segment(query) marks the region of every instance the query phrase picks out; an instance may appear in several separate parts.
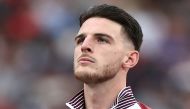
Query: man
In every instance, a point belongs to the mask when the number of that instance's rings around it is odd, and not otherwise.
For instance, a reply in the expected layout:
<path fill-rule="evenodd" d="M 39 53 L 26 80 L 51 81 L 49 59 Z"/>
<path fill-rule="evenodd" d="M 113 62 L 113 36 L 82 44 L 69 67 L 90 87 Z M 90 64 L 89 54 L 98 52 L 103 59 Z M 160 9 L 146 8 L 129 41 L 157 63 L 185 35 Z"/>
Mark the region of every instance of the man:
<path fill-rule="evenodd" d="M 139 51 L 142 41 L 142 37 L 143 37 L 141 28 L 135 19 L 123 10 L 116 7 L 104 4 L 105 5 L 96 6 L 91 8 L 80 16 L 80 29 L 75 39 L 76 44 L 74 54 L 74 73 L 77 79 L 81 80 L 84 84 L 84 89 L 80 92 L 67 103 L 65 104 L 71 109 L 149 109 L 148 107 L 137 101 L 134 97 L 130 86 L 126 86 L 126 76 L 130 68 L 134 67 L 137 63 L 139 59 Z"/>

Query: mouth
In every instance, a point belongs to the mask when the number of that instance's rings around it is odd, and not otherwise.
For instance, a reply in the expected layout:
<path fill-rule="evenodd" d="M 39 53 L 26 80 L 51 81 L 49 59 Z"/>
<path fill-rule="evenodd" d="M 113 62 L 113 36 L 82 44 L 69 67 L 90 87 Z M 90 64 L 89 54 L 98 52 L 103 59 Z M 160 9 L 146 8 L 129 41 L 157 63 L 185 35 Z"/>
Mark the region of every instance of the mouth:
<path fill-rule="evenodd" d="M 82 57 L 80 57 L 78 61 L 80 64 L 86 64 L 95 63 L 94 59 L 90 57 L 86 56 Z"/>

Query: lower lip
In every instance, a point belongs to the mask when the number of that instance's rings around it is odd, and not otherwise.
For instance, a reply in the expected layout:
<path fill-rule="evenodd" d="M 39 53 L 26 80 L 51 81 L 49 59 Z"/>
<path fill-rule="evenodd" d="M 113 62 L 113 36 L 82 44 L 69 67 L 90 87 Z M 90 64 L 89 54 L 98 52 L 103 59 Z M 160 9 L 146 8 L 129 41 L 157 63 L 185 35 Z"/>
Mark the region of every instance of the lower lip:
<path fill-rule="evenodd" d="M 78 62 L 81 64 L 89 64 L 93 62 L 90 61 L 82 60 Z"/>

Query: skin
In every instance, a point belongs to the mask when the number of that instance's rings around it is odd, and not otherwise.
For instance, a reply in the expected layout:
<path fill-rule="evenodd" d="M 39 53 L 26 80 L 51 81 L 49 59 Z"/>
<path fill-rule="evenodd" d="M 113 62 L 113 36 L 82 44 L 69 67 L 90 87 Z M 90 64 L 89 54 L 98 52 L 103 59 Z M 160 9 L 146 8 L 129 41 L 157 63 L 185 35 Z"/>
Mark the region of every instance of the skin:
<path fill-rule="evenodd" d="M 119 24 L 113 21 L 104 18 L 94 17 L 86 20 L 82 25 L 75 39 L 76 44 L 74 54 L 74 71 L 76 78 L 84 82 L 84 86 L 85 102 L 87 109 L 108 109 L 112 105 L 118 94 L 126 85 L 126 77 L 128 70 L 137 64 L 139 57 L 138 51 L 134 50 L 134 47 L 131 41 L 126 38 L 126 34 L 124 31 L 123 27 Z"/>

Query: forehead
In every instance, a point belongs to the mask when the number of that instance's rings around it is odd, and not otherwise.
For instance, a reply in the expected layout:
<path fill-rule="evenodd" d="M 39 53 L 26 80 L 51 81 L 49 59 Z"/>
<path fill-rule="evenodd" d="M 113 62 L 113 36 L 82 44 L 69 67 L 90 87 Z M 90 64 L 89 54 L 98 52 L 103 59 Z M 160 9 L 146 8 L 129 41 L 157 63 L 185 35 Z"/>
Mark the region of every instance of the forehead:
<path fill-rule="evenodd" d="M 82 25 L 79 31 L 79 35 L 81 33 L 91 34 L 96 33 L 106 33 L 111 35 L 112 36 L 118 36 L 116 37 L 123 35 L 124 33 L 121 25 L 120 24 L 105 18 L 95 17 L 91 18 L 90 18 L 85 21 Z"/>

